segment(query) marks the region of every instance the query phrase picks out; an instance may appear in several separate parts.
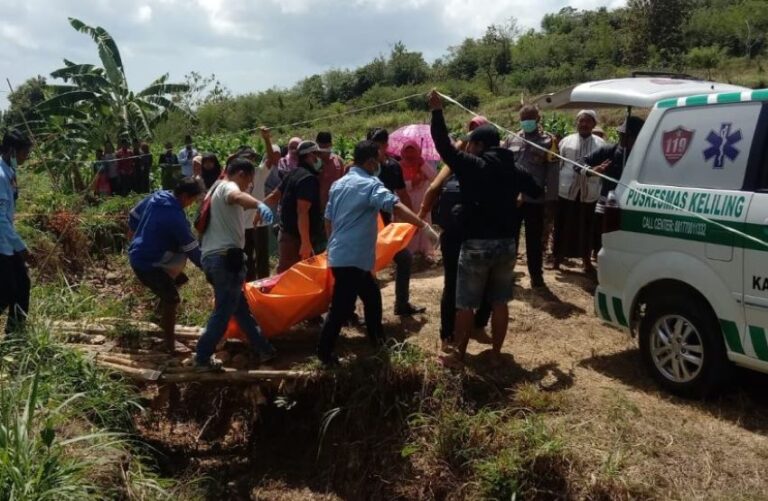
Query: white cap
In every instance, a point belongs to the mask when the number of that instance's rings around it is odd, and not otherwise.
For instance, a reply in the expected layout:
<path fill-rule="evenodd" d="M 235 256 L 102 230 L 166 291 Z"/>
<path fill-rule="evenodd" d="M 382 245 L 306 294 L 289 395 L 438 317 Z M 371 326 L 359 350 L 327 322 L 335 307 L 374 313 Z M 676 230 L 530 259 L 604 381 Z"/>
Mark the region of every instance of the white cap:
<path fill-rule="evenodd" d="M 579 111 L 577 115 L 577 118 L 581 116 L 582 115 L 586 115 L 592 118 L 596 125 L 598 122 L 598 118 L 597 114 L 594 110 L 588 109 L 584 109 L 580 111 Z"/>

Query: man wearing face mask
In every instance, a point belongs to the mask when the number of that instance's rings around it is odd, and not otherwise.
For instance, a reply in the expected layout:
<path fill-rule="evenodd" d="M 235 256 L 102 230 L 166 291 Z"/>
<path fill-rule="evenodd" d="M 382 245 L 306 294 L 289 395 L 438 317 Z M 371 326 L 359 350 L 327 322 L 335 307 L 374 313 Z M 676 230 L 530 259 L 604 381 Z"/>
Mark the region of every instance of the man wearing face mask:
<path fill-rule="evenodd" d="M 307 259 L 317 252 L 322 252 L 324 245 L 322 225 L 322 214 L 320 208 L 320 188 L 318 172 L 323 163 L 319 156 L 320 150 L 317 144 L 311 141 L 302 141 L 297 148 L 298 164 L 283 180 L 278 188 L 269 195 L 265 201 L 269 205 L 280 203 L 280 231 L 278 237 L 278 248 L 279 260 L 277 272 L 281 273 L 300 261 Z"/>
<path fill-rule="evenodd" d="M 545 203 L 548 195 L 557 197 L 557 178 L 559 171 L 559 163 L 553 153 L 557 152 L 556 139 L 551 135 L 540 128 L 540 116 L 538 108 L 532 105 L 524 105 L 520 111 L 521 137 L 511 136 L 504 145 L 514 153 L 516 165 L 522 170 L 530 174 L 536 182 L 544 191 L 539 197 L 532 197 L 524 193 L 520 195 L 518 201 L 520 209 L 517 216 L 517 235 L 515 239 L 518 243 L 520 229 L 525 223 L 526 254 L 530 280 L 532 288 L 544 288 L 543 271 L 543 237 L 545 221 Z M 535 143 L 543 149 L 532 146 L 529 142 Z"/>
<path fill-rule="evenodd" d="M 400 202 L 399 198 L 384 186 L 376 174 L 380 173 L 379 146 L 371 141 L 362 141 L 356 145 L 354 152 L 354 164 L 346 175 L 332 185 L 325 213 L 326 232 L 330 237 L 328 248 L 328 263 L 335 280 L 335 284 L 330 309 L 323 326 L 317 355 L 325 367 L 338 365 L 339 361 L 333 350 L 342 325 L 352 314 L 357 296 L 363 299 L 366 329 L 371 342 L 379 346 L 385 339 L 382 324 L 382 303 L 381 294 L 372 272 L 374 266 L 377 234 L 377 219 L 380 211 L 390 214 L 394 213 L 400 221 L 412 224 L 426 232 L 435 245 L 439 237 L 431 227 Z"/>
<path fill-rule="evenodd" d="M 20 131 L 11 128 L 4 136 L 0 148 L 0 276 L 3 282 L 0 288 L 0 316 L 8 308 L 8 320 L 6 326 L 6 333 L 15 333 L 23 330 L 24 324 L 29 307 L 30 283 L 26 262 L 29 256 L 27 248 L 15 229 L 14 224 L 15 207 L 18 194 L 16 171 L 28 158 L 32 145 L 31 141 Z"/>

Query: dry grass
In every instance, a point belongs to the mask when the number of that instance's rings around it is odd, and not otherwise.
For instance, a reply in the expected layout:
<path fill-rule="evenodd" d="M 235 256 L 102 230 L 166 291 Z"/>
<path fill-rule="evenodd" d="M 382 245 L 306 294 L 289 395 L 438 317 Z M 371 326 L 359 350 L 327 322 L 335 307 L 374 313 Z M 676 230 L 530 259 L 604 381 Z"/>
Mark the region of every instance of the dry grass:
<path fill-rule="evenodd" d="M 267 412 L 236 390 L 221 398 L 210 388 L 199 388 L 188 397 L 198 403 L 212 402 L 225 411 L 208 427 L 214 432 L 209 443 L 189 445 L 210 415 L 208 408 L 188 409 L 186 415 L 153 415 L 158 421 L 144 430 L 151 444 L 170 452 L 165 473 L 177 475 L 199 472 L 213 474 L 218 486 L 210 491 L 260 499 L 333 499 L 336 494 L 349 499 L 355 491 L 372 498 L 502 498 L 510 492 L 529 493 L 525 498 L 612 499 L 762 499 L 768 491 L 765 471 L 768 464 L 768 405 L 766 376 L 739 373 L 732 392 L 705 402 L 678 399 L 658 390 L 641 368 L 635 345 L 624 335 L 604 325 L 592 314 L 592 282 L 575 270 L 545 273 L 552 294 L 532 293 L 522 264 L 516 298 L 511 304 L 511 324 L 504 351 L 515 356 L 503 370 L 489 372 L 485 366 L 487 348 L 471 342 L 468 369 L 464 378 L 448 378 L 430 362 L 438 347 L 440 270 L 429 269 L 413 277 L 412 302 L 430 308 L 422 318 L 403 319 L 393 316 L 393 283 L 384 285 L 385 329 L 429 355 L 406 349 L 389 358 L 388 367 L 371 370 L 371 365 L 358 365 L 343 373 L 266 396 L 272 402 L 279 396 L 280 409 Z M 207 317 L 211 296 L 201 275 L 192 269 L 192 281 L 184 293 L 183 316 L 189 321 Z M 302 364 L 310 360 L 316 328 L 309 328 L 277 343 L 288 358 Z M 365 357 L 368 353 L 361 330 L 345 329 L 341 353 Z M 151 316 L 150 296 L 140 295 L 130 317 Z M 104 301 L 119 289 L 106 283 L 98 288 Z M 321 424 L 330 416 L 327 432 L 320 441 Z M 367 433 L 389 440 L 369 443 Z M 121 276 L 127 272 L 122 261 L 115 267 Z M 370 419 L 385 418 L 372 429 Z M 336 407 L 343 410 L 335 416 L 327 413 Z M 130 282 L 133 296 L 141 289 Z M 422 421 L 414 420 L 412 414 L 427 417 Z"/>
<path fill-rule="evenodd" d="M 569 485 L 579 487 L 576 496 L 595 499 L 651 498 L 660 499 L 760 499 L 768 496 L 768 478 L 764 473 L 768 465 L 768 400 L 765 396 L 768 378 L 746 373 L 738 375 L 732 391 L 716 400 L 702 402 L 679 399 L 657 389 L 642 368 L 635 344 L 624 335 L 601 323 L 593 313 L 592 298 L 593 283 L 574 269 L 559 273 L 546 271 L 545 278 L 553 294 L 545 296 L 530 291 L 527 276 L 520 277 L 517 297 L 511 304 L 511 320 L 505 350 L 512 354 L 521 380 L 514 392 L 516 403 L 539 414 L 543 423 L 562 437 L 565 453 L 576 462 L 570 470 Z M 435 276 L 413 281 L 412 294 L 414 303 L 430 306 L 438 304 L 442 277 Z M 411 340 L 426 349 L 436 351 L 438 324 L 430 321 Z M 391 304 L 393 291 L 391 285 L 384 290 L 386 304 Z M 486 348 L 471 342 L 470 353 L 479 354 Z M 527 272 L 522 264 L 517 270 L 523 275 Z"/>

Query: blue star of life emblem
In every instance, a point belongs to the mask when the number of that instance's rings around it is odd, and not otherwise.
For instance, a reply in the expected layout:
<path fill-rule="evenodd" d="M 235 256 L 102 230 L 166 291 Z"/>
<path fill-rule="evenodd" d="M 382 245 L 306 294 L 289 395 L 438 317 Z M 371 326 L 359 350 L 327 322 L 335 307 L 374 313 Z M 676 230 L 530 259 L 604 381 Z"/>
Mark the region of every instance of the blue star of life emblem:
<path fill-rule="evenodd" d="M 706 138 L 711 146 L 704 151 L 704 157 L 707 161 L 714 158 L 714 169 L 723 169 L 726 157 L 733 162 L 736 159 L 740 152 L 734 145 L 742 140 L 742 134 L 740 129 L 731 133 L 732 123 L 722 123 L 719 132 L 712 130 Z"/>

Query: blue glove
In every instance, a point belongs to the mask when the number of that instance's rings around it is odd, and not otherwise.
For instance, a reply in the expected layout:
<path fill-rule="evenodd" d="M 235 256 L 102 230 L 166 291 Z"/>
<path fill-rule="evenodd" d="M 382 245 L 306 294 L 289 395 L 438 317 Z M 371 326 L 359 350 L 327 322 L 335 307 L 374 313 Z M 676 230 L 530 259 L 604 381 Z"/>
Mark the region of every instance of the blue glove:
<path fill-rule="evenodd" d="M 274 220 L 274 216 L 272 211 L 266 204 L 262 203 L 258 207 L 259 215 L 259 221 L 258 226 L 268 226 L 273 224 Z"/>

